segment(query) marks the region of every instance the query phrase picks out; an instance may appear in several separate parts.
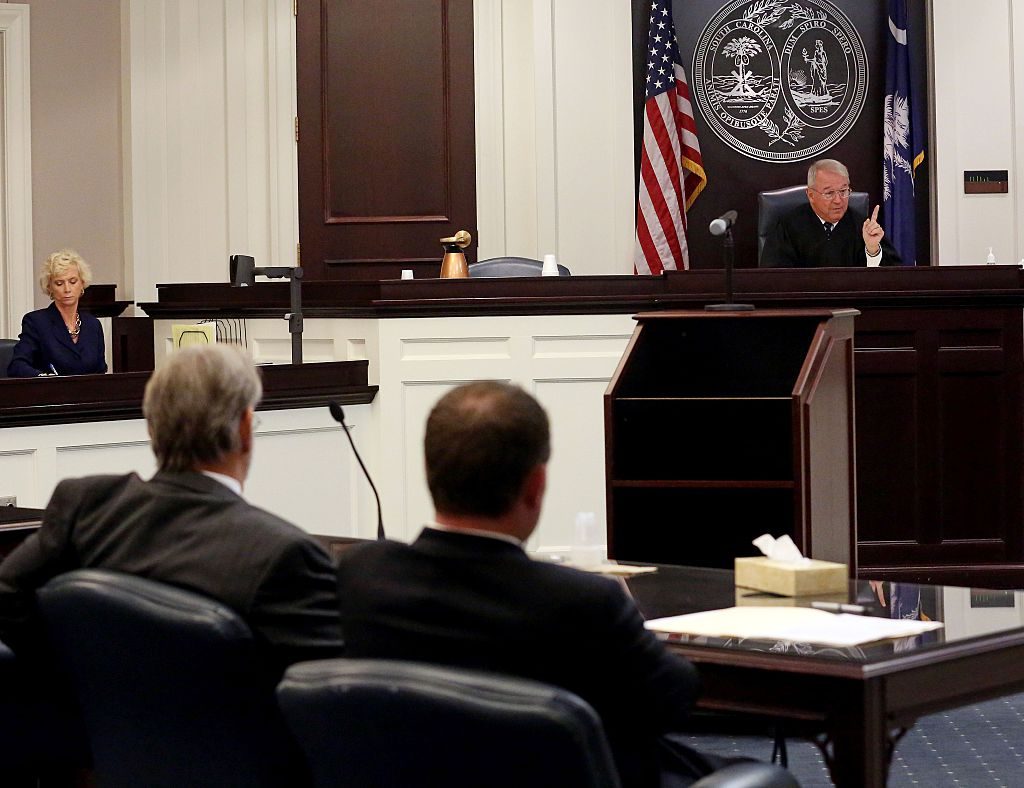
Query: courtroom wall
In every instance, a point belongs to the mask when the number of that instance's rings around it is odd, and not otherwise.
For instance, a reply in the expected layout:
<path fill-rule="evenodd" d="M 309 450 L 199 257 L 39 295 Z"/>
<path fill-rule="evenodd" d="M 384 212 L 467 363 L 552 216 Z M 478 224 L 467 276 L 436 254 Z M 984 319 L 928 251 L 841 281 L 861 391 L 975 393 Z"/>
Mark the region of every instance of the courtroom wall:
<path fill-rule="evenodd" d="M 630 3 L 614 0 L 475 0 L 477 180 L 479 259 L 505 254 L 538 258 L 552 252 L 576 274 L 615 274 L 632 272 L 634 210 Z"/>
<path fill-rule="evenodd" d="M 98 280 L 119 283 L 122 295 L 152 299 L 156 282 L 223 280 L 222 264 L 230 252 L 249 252 L 262 261 L 291 262 L 297 230 L 292 123 L 294 100 L 291 0 L 31 0 L 34 259 L 21 264 L 33 269 L 42 255 L 61 244 L 75 244 L 95 266 Z M 633 189 L 629 3 L 614 0 L 475 0 L 478 208 L 481 255 L 555 253 L 578 274 L 628 273 L 631 269 Z M 933 1 L 937 122 L 935 149 L 938 258 L 945 264 L 982 262 L 990 244 L 1001 263 L 1024 258 L 1024 228 L 1019 183 L 1024 165 L 1024 64 L 1011 55 L 1024 44 L 1024 0 Z M 1009 169 L 1010 195 L 963 195 L 964 169 Z"/>
<path fill-rule="evenodd" d="M 999 263 L 1012 263 L 1024 258 L 1024 197 L 1020 185 L 1024 176 L 1024 63 L 1014 55 L 1024 47 L 1024 0 L 973 0 L 969 3 L 940 0 L 933 3 L 934 20 L 936 137 L 935 158 L 938 207 L 938 259 L 944 264 L 983 264 L 990 245 Z M 963 170 L 1009 170 L 1009 194 L 964 195 Z"/>
<path fill-rule="evenodd" d="M 298 235 L 295 131 L 295 48 L 292 0 L 156 0 L 144 3 L 123 0 L 127 81 L 125 92 L 125 140 L 128 192 L 125 209 L 131 217 L 131 237 L 126 274 L 136 301 L 155 300 L 157 282 L 226 281 L 229 254 L 252 254 L 260 265 L 295 265 Z"/>
<path fill-rule="evenodd" d="M 124 258 L 124 232 L 122 199 L 120 0 L 22 0 L 30 9 L 33 260 L 20 262 L 35 269 L 47 254 L 66 245 L 77 249 L 92 266 L 98 282 L 123 282 Z M 35 305 L 42 306 L 50 301 L 34 286 Z"/>

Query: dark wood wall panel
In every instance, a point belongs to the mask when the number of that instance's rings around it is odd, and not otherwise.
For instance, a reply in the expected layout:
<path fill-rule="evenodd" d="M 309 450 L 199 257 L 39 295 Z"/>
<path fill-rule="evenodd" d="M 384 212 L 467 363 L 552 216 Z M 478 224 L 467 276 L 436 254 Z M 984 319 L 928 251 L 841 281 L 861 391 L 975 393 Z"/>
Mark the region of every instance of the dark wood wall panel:
<path fill-rule="evenodd" d="M 857 414 L 872 413 L 871 423 L 858 414 L 856 425 L 858 489 L 858 540 L 863 543 L 901 541 L 916 543 L 919 518 L 917 502 L 918 477 L 916 397 L 915 374 L 871 374 L 863 371 L 859 354 L 854 357 L 857 369 L 856 394 Z"/>
<path fill-rule="evenodd" d="M 1021 377 L 1015 369 L 1023 338 L 1019 309 L 995 309 L 921 310 L 906 322 L 896 313 L 867 312 L 859 322 L 857 338 L 858 412 L 872 414 L 870 419 L 858 419 L 859 532 L 862 567 L 900 565 L 1010 563 L 1021 560 L 1021 479 L 1020 432 Z"/>
<path fill-rule="evenodd" d="M 1000 473 L 1006 462 L 1006 442 L 1002 439 L 1006 413 L 1000 374 L 942 374 L 939 380 L 938 395 L 940 415 L 936 428 L 940 440 L 941 478 L 938 487 L 942 541 L 992 538 L 1005 539 L 1005 500 L 1003 496 L 979 495 L 972 492 L 983 489 L 992 475 Z"/>
<path fill-rule="evenodd" d="M 437 240 L 463 228 L 476 235 L 472 0 L 394 0 L 388 3 L 367 3 L 363 0 L 298 0 L 297 33 L 299 136 L 299 215 L 302 262 L 309 279 L 364 279 L 397 278 L 403 268 L 413 268 L 418 276 L 437 276 L 443 251 Z M 471 262 L 475 259 L 475 244 L 466 253 Z"/>
<path fill-rule="evenodd" d="M 447 165 L 447 59 L 443 43 L 446 25 L 445 4 L 439 0 L 393 0 L 387 24 L 381 24 L 381 7 L 361 0 L 344 0 L 325 6 L 324 74 L 326 103 L 327 222 L 443 221 L 449 219 L 451 186 Z"/>

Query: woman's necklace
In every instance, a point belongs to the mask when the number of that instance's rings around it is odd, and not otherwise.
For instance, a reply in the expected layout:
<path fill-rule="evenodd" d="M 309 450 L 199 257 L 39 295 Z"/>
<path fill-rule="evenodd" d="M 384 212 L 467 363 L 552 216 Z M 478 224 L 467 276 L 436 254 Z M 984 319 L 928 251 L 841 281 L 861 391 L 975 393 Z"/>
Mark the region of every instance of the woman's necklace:
<path fill-rule="evenodd" d="M 81 320 L 79 315 L 76 311 L 74 319 L 73 325 L 67 325 L 67 329 L 73 340 L 77 341 L 81 328 Z"/>

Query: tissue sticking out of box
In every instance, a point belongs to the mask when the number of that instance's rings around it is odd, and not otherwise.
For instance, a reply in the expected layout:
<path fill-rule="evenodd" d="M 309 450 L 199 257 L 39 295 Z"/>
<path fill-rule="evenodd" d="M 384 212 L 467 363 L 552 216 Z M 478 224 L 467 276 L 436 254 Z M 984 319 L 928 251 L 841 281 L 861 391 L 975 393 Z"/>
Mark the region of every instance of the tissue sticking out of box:
<path fill-rule="evenodd" d="M 752 541 L 753 545 L 757 547 L 763 555 L 772 560 L 789 563 L 807 562 L 811 559 L 804 557 L 789 535 L 784 535 L 776 539 L 770 534 L 763 534 Z"/>
<path fill-rule="evenodd" d="M 777 539 L 766 533 L 752 542 L 765 555 L 756 557 L 740 557 L 735 559 L 735 585 L 740 587 L 792 597 L 800 596 L 844 593 L 848 592 L 848 566 L 841 564 L 805 558 L 789 536 L 783 536 Z"/>

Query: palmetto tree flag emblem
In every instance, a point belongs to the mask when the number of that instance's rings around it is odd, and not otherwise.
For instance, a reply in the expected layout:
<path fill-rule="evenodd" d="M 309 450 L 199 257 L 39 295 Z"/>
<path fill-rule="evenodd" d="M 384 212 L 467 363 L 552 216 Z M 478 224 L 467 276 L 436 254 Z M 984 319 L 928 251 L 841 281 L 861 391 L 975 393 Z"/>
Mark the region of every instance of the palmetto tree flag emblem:
<path fill-rule="evenodd" d="M 882 222 L 886 232 L 905 265 L 916 265 L 915 195 L 914 173 L 924 159 L 924 128 L 922 123 L 916 121 L 911 93 L 910 64 L 907 29 L 908 23 L 906 0 L 889 0 L 889 36 L 887 40 L 886 89 L 883 118 L 883 189 Z"/>

